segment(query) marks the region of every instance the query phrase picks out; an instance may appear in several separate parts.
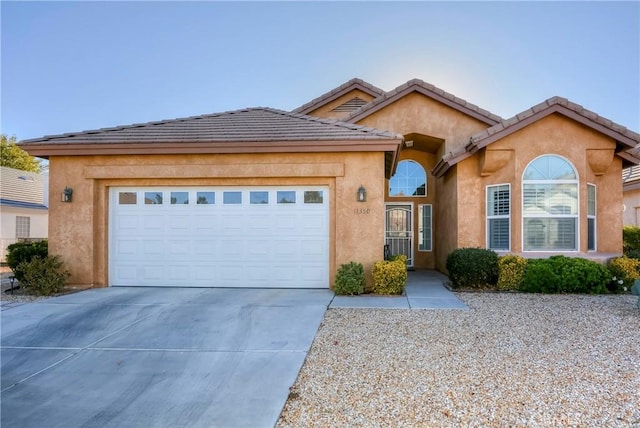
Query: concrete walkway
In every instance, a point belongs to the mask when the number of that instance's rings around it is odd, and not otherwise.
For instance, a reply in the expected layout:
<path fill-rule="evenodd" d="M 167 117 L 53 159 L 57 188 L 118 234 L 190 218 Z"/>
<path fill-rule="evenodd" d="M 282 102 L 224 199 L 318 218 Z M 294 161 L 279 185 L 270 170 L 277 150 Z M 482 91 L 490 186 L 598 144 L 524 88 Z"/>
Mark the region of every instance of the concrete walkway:
<path fill-rule="evenodd" d="M 335 296 L 328 308 L 376 308 L 399 309 L 449 309 L 468 310 L 467 306 L 443 285 L 448 279 L 445 275 L 433 270 L 418 270 L 409 272 L 404 296 L 382 296 L 374 295 L 348 296 Z"/>

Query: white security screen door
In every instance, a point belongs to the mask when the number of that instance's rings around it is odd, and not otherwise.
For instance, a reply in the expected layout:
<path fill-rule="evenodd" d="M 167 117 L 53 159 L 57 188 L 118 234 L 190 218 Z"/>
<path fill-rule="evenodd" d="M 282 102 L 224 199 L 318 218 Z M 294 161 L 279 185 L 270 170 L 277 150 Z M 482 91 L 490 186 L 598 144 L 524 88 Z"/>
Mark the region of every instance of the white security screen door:
<path fill-rule="evenodd" d="M 389 204 L 386 206 L 385 221 L 385 242 L 389 247 L 390 255 L 404 254 L 407 258 L 407 267 L 413 267 L 413 228 L 412 205 Z"/>

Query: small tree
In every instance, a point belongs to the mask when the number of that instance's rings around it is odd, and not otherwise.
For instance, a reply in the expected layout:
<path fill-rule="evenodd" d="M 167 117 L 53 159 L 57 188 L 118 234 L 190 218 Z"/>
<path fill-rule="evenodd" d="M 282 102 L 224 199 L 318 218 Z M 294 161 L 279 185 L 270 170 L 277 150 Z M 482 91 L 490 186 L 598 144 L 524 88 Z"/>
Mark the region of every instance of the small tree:
<path fill-rule="evenodd" d="M 12 136 L 8 138 L 5 134 L 1 134 L 0 153 L 0 166 L 38 173 L 42 172 L 43 168 L 39 160 L 31 156 L 16 144 L 16 137 Z"/>

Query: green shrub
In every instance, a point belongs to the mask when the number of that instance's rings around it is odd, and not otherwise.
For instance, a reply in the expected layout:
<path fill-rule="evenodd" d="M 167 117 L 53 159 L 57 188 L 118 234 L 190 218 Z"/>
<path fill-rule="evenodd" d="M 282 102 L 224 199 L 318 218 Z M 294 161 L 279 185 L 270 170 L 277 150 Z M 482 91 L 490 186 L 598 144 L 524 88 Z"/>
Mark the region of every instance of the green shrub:
<path fill-rule="evenodd" d="M 498 256 L 494 251 L 486 249 L 476 248 L 461 248 L 453 251 L 447 256 L 446 266 L 451 284 L 453 288 L 467 287 L 474 288 L 494 287 L 498 279 Z"/>
<path fill-rule="evenodd" d="M 608 291 L 607 286 L 610 280 L 609 270 L 603 265 L 586 259 L 561 256 L 553 256 L 547 259 L 529 260 L 522 285 L 520 291 L 550 293 L 579 293 L 602 294 Z"/>
<path fill-rule="evenodd" d="M 24 261 L 18 266 L 23 275 L 20 285 L 38 295 L 48 295 L 59 292 L 62 288 L 66 280 L 71 274 L 63 267 L 63 263 L 58 256 L 47 256 L 43 258 L 38 256 L 28 261 Z"/>
<path fill-rule="evenodd" d="M 337 272 L 334 285 L 334 290 L 337 295 L 356 295 L 364 293 L 365 277 L 363 265 L 361 263 L 349 262 L 349 263 L 341 265 Z"/>
<path fill-rule="evenodd" d="M 640 260 L 624 256 L 622 257 L 617 257 L 610 260 L 608 264 L 609 271 L 611 272 L 611 280 L 608 285 L 609 290 L 613 292 L 618 292 L 630 290 L 636 280 L 640 278 Z"/>
<path fill-rule="evenodd" d="M 373 289 L 376 294 L 391 294 L 393 295 L 402 294 L 407 280 L 406 256 L 402 255 L 397 255 L 394 260 L 384 261 L 379 261 L 374 264 L 372 273 L 374 284 Z"/>
<path fill-rule="evenodd" d="M 530 259 L 528 261 L 520 291 L 535 293 L 557 293 L 557 285 L 560 281 L 557 274 L 554 272 L 552 264 L 546 259 Z"/>
<path fill-rule="evenodd" d="M 11 269 L 14 275 L 19 282 L 22 282 L 23 278 L 23 273 L 19 266 L 24 262 L 28 262 L 35 257 L 45 258 L 48 254 L 48 243 L 45 239 L 41 241 L 31 242 L 19 242 L 12 244 L 7 247 L 7 251 L 6 260 L 7 264 Z"/>
<path fill-rule="evenodd" d="M 497 288 L 504 291 L 509 290 L 518 290 L 522 285 L 527 265 L 527 259 L 516 255 L 507 255 L 498 258 L 498 275 Z"/>
<path fill-rule="evenodd" d="M 631 254 L 638 255 L 640 252 L 640 227 L 634 226 L 623 226 L 623 250 L 625 255 L 631 257 Z"/>

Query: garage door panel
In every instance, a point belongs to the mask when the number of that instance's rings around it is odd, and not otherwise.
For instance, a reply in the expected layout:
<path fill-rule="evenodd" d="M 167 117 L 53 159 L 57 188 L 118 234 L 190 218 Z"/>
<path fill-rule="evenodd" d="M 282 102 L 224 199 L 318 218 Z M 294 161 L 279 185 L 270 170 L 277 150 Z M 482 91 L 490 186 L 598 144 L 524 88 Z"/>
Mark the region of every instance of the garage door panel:
<path fill-rule="evenodd" d="M 117 243 L 116 251 L 118 255 L 122 257 L 134 257 L 138 255 L 138 241 L 132 240 L 122 240 Z"/>
<path fill-rule="evenodd" d="M 301 243 L 301 254 L 305 257 L 310 257 L 319 256 L 323 254 L 327 251 L 326 244 L 323 240 L 306 240 Z"/>
<path fill-rule="evenodd" d="M 215 255 L 217 243 L 214 241 L 206 241 L 201 238 L 194 243 L 194 248 L 195 252 L 194 257 L 199 258 L 203 256 L 207 257 Z"/>
<path fill-rule="evenodd" d="M 190 230 L 190 220 L 189 216 L 185 215 L 167 215 L 167 233 L 176 234 L 183 234 Z"/>
<path fill-rule="evenodd" d="M 156 215 L 145 214 L 142 218 L 142 227 L 143 233 L 148 233 L 146 232 L 152 231 L 158 233 L 164 232 L 165 226 L 165 216 L 154 214 Z"/>
<path fill-rule="evenodd" d="M 164 242 L 161 240 L 142 240 L 142 252 L 141 256 L 143 260 L 147 259 L 150 257 L 160 256 L 164 254 Z"/>
<path fill-rule="evenodd" d="M 202 187 L 190 188 L 176 186 L 169 188 L 111 188 L 110 237 L 110 284 L 150 286 L 328 288 L 329 223 L 328 190 L 322 187 L 313 189 L 289 187 L 217 188 Z M 306 198 L 306 190 L 323 197 Z M 278 203 L 278 201 L 293 201 L 293 203 Z"/>
<path fill-rule="evenodd" d="M 116 218 L 115 228 L 120 232 L 137 232 L 138 228 L 138 215 L 118 215 Z"/>

